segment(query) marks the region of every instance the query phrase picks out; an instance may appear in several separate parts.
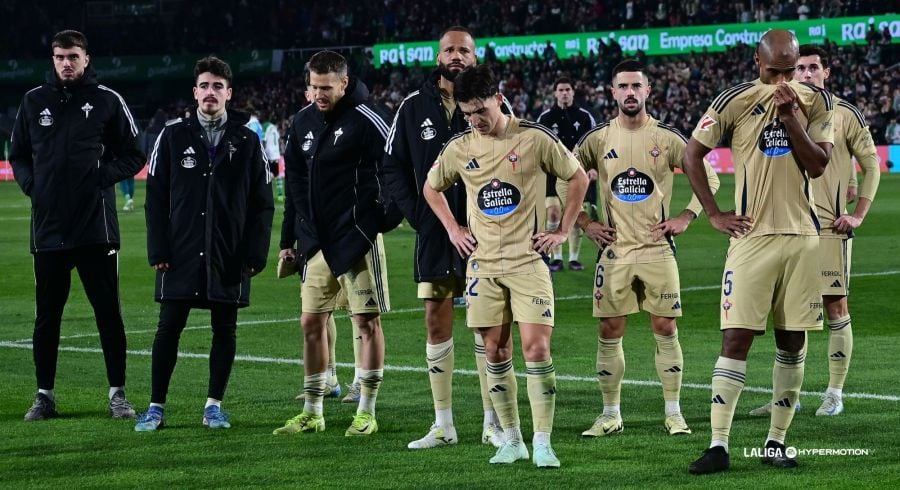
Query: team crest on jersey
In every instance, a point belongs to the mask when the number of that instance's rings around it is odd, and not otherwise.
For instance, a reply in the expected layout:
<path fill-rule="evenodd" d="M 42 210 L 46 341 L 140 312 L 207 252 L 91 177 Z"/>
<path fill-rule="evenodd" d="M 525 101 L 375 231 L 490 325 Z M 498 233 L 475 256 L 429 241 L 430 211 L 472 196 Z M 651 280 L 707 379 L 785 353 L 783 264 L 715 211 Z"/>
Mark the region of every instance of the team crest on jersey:
<path fill-rule="evenodd" d="M 516 150 L 512 150 L 506 156 L 507 160 L 511 163 L 513 171 L 515 171 L 517 162 L 518 162 L 519 158 L 518 154 L 514 151 Z"/>
<path fill-rule="evenodd" d="M 655 159 L 660 156 L 661 153 L 659 148 L 655 145 L 653 148 L 649 150 L 649 154 Z"/>
<path fill-rule="evenodd" d="M 698 124 L 698 129 L 701 131 L 709 131 L 709 128 L 718 123 L 711 116 L 707 114 L 702 118 Z"/>
<path fill-rule="evenodd" d="M 479 190 L 477 200 L 479 208 L 487 215 L 497 217 L 509 214 L 517 209 L 521 199 L 521 192 L 513 185 L 495 178 L 491 180 L 489 184 L 483 187 Z"/>
<path fill-rule="evenodd" d="M 181 166 L 187 169 L 190 169 L 196 167 L 197 163 L 196 159 L 190 156 L 187 156 L 181 160 Z"/>
<path fill-rule="evenodd" d="M 52 115 L 49 109 L 45 108 L 40 114 L 40 118 L 38 119 L 38 123 L 42 126 L 47 127 L 53 125 L 53 120 Z"/>
<path fill-rule="evenodd" d="M 791 153 L 792 149 L 792 145 L 786 128 L 777 119 L 764 127 L 759 137 L 758 144 L 760 151 L 769 157 L 779 157 Z"/>
<path fill-rule="evenodd" d="M 651 177 L 632 167 L 612 178 L 610 186 L 611 190 L 614 196 L 619 200 L 628 203 L 636 203 L 646 200 L 653 192 L 655 187 Z"/>
<path fill-rule="evenodd" d="M 429 126 L 422 130 L 421 135 L 422 140 L 428 141 L 429 140 L 433 139 L 436 135 L 436 131 L 433 127 Z"/>
<path fill-rule="evenodd" d="M 616 256 L 612 249 L 609 249 L 606 254 L 608 259 L 610 259 L 611 260 L 616 258 Z"/>

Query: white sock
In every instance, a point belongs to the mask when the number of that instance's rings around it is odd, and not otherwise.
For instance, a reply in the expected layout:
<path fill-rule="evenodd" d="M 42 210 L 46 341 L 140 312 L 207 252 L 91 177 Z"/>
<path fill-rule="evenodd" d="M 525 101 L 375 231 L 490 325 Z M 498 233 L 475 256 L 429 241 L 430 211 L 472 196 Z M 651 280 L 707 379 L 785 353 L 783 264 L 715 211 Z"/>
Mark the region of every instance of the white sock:
<path fill-rule="evenodd" d="M 359 384 L 360 380 L 360 375 L 362 370 L 360 367 L 356 367 L 354 373 L 354 377 L 352 383 L 353 384 Z"/>
<path fill-rule="evenodd" d="M 452 409 L 448 408 L 446 409 L 436 409 L 435 412 L 436 419 L 436 423 L 442 427 L 450 427 L 454 426 Z"/>
<path fill-rule="evenodd" d="M 556 260 L 562 260 L 563 256 L 561 250 L 559 251 L 554 251 L 553 254 L 553 259 Z"/>
<path fill-rule="evenodd" d="M 826 391 L 826 394 L 833 394 L 837 396 L 838 398 L 842 398 L 842 389 L 840 388 L 836 388 L 828 387 Z"/>
<path fill-rule="evenodd" d="M 784 445 L 784 440 L 782 439 L 773 438 L 769 438 L 766 440 L 766 444 L 771 441 L 779 444 Z"/>
<path fill-rule="evenodd" d="M 533 444 L 536 445 L 541 444 L 546 445 L 550 445 L 550 432 L 534 432 L 533 437 Z"/>
<path fill-rule="evenodd" d="M 493 410 L 484 410 L 483 428 L 491 425 L 498 425 L 499 421 L 496 412 Z"/>
<path fill-rule="evenodd" d="M 54 390 L 49 390 L 39 389 L 38 392 L 48 397 L 51 401 L 55 401 Z"/>
<path fill-rule="evenodd" d="M 570 262 L 574 261 L 578 261 L 579 257 L 577 253 L 572 253 L 570 252 L 569 256 L 569 260 Z"/>
<path fill-rule="evenodd" d="M 357 415 L 361 412 L 366 412 L 374 416 L 375 414 L 375 403 L 376 399 L 368 397 L 361 396 L 357 410 Z"/>
<path fill-rule="evenodd" d="M 504 433 L 508 441 L 516 440 L 521 442 L 523 439 L 519 424 L 511 427 L 504 429 Z"/>
<path fill-rule="evenodd" d="M 160 411 L 163 411 L 165 407 L 165 404 L 155 403 L 150 403 L 149 407 L 151 408 L 156 407 L 160 409 Z"/>
<path fill-rule="evenodd" d="M 205 408 L 207 408 L 211 406 L 221 407 L 221 400 L 217 400 L 212 398 L 207 398 Z"/>
<path fill-rule="evenodd" d="M 620 414 L 620 405 L 611 405 L 609 406 L 604 406 L 603 414 L 607 415 L 614 416 L 619 416 Z"/>
<path fill-rule="evenodd" d="M 665 401 L 665 412 L 666 416 L 676 414 L 681 412 L 680 408 L 680 404 L 678 400 L 673 401 Z"/>
<path fill-rule="evenodd" d="M 723 441 L 717 440 L 712 440 L 711 445 L 710 443 L 710 448 L 717 447 L 723 447 L 726 452 L 728 452 L 728 443 Z"/>
<path fill-rule="evenodd" d="M 124 396 L 124 386 L 120 386 L 122 387 L 110 387 L 109 390 L 109 394 L 108 396 L 110 400 L 112 399 L 116 392 L 121 391 L 122 391 Z"/>

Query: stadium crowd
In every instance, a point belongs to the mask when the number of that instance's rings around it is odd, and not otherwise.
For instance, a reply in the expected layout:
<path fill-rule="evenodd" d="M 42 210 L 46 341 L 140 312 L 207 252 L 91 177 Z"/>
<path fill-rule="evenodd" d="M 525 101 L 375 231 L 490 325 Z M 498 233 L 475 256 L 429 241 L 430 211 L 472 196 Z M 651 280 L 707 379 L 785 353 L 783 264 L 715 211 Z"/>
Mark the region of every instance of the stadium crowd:
<path fill-rule="evenodd" d="M 224 0 L 217 2 L 113 2 L 81 2 L 77 4 L 64 0 L 29 1 L 13 0 L 0 3 L 0 16 L 9 19 L 29 19 L 30 29 L 8 29 L 0 32 L 0 58 L 26 59 L 44 57 L 49 34 L 69 26 L 84 24 L 84 30 L 91 33 L 93 54 L 100 56 L 190 52 L 207 52 L 212 46 L 218 52 L 254 48 L 303 48 L 340 45 L 369 45 L 379 42 L 435 39 L 447 25 L 468 26 L 476 36 L 509 36 L 579 31 L 733 23 L 744 23 L 874 14 L 883 12 L 885 4 L 874 0 L 688 0 L 616 0 L 540 1 L 534 0 L 437 0 L 426 2 L 414 0 L 295 2 L 287 0 Z M 135 39 L 154 39 L 152 43 L 134 42 Z"/>
<path fill-rule="evenodd" d="M 682 56 L 643 58 L 649 68 L 653 92 L 648 108 L 655 117 L 689 135 L 704 110 L 718 93 L 730 86 L 756 77 L 752 46 L 740 46 L 723 53 L 698 53 Z M 576 102 L 591 111 L 599 122 L 614 118 L 617 110 L 610 89 L 610 70 L 626 56 L 613 43 L 597 56 L 566 59 L 532 57 L 520 57 L 504 62 L 488 61 L 501 80 L 501 90 L 511 103 L 516 114 L 533 120 L 553 103 L 552 86 L 555 79 L 566 76 L 576 80 Z M 831 91 L 861 108 L 868 122 L 877 144 L 900 143 L 900 127 L 895 123 L 900 114 L 900 72 L 888 68 L 897 61 L 897 49 L 871 41 L 869 46 L 841 47 L 831 46 L 831 78 L 826 82 Z M 280 123 L 281 128 L 285 129 L 291 116 L 305 104 L 302 76 L 286 77 L 273 75 L 242 86 L 236 97 L 235 106 L 260 112 L 266 119 Z M 394 112 L 407 94 L 419 88 L 431 71 L 432 67 L 383 66 L 377 69 L 368 64 L 357 74 L 370 87 L 374 101 Z M 181 108 L 171 107 L 170 112 L 174 114 Z"/>

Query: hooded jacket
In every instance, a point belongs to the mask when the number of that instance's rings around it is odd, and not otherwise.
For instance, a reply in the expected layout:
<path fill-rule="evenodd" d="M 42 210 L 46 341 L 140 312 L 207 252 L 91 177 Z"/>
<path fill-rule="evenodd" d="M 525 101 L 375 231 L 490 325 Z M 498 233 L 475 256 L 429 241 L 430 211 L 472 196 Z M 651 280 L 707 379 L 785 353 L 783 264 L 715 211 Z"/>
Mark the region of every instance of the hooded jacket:
<path fill-rule="evenodd" d="M 185 300 L 204 305 L 210 302 L 229 303 L 241 307 L 249 305 L 250 287 L 249 269 L 263 270 L 267 260 L 274 209 L 269 172 L 262 147 L 256 134 L 244 125 L 248 119 L 246 115 L 229 110 L 224 132 L 218 145 L 211 151 L 208 139 L 193 111 L 192 117 L 170 121 L 158 137 L 149 160 L 146 208 L 148 258 L 151 265 L 169 263 L 169 271 L 157 271 L 155 295 L 156 301 Z"/>
<path fill-rule="evenodd" d="M 105 244 L 118 250 L 120 239 L 115 200 L 115 184 L 138 173 L 146 160 L 138 145 L 138 128 L 122 97 L 114 91 L 98 83 L 92 68 L 88 65 L 83 76 L 76 82 L 64 86 L 53 71 L 46 83 L 27 92 L 23 98 L 14 123 L 9 159 L 17 182 L 25 194 L 31 197 L 32 210 L 31 253 L 71 249 L 87 245 Z"/>
<path fill-rule="evenodd" d="M 344 94 L 331 111 L 323 113 L 310 104 L 295 115 L 289 132 L 284 158 L 288 189 L 286 193 L 292 201 L 297 217 L 295 230 L 301 255 L 308 259 L 321 250 L 333 275 L 337 277 L 348 271 L 373 248 L 378 233 L 389 231 L 403 218 L 390 210 L 382 184 L 381 164 L 388 127 L 383 112 L 367 101 L 368 91 L 362 82 L 351 79 Z"/>

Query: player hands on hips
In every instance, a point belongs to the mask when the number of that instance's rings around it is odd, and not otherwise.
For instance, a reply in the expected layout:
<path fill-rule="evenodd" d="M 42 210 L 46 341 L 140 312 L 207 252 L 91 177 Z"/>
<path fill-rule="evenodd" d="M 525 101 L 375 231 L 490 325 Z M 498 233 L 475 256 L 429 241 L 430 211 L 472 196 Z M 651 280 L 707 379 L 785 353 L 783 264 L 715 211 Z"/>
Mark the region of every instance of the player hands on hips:
<path fill-rule="evenodd" d="M 512 363 L 511 322 L 518 321 L 526 364 L 527 386 L 533 421 L 533 463 L 539 467 L 558 467 L 560 463 L 550 444 L 555 405 L 556 379 L 550 351 L 550 339 L 554 324 L 554 294 L 549 270 L 542 256 L 564 241 L 575 220 L 585 193 L 588 179 L 575 158 L 550 130 L 534 123 L 503 114 L 501 110 L 502 97 L 491 69 L 482 65 L 466 69 L 457 76 L 454 85 L 454 96 L 471 128 L 450 139 L 430 170 L 422 192 L 461 256 L 468 256 L 466 293 L 468 326 L 479 330 L 484 338 L 491 399 L 507 438 L 490 462 L 497 464 L 513 463 L 529 456 L 520 428 L 517 401 L 517 384 Z M 569 182 L 570 191 L 561 227 L 549 232 L 535 232 L 535 222 L 543 223 L 546 172 Z M 470 215 L 469 228 L 460 225 L 452 215 L 442 192 L 459 180 L 465 184 Z"/>

